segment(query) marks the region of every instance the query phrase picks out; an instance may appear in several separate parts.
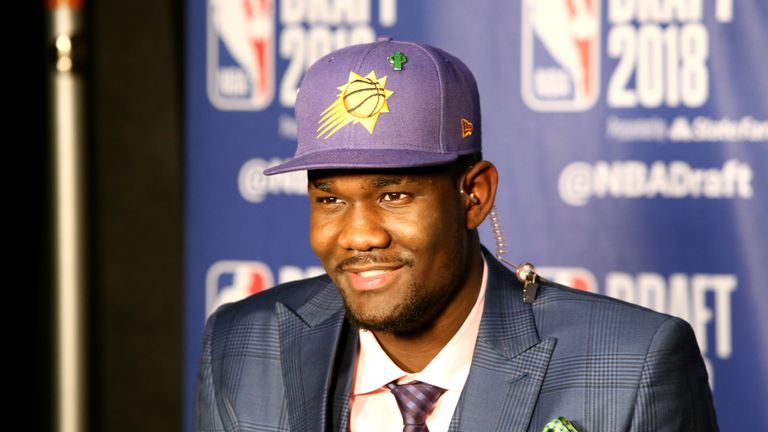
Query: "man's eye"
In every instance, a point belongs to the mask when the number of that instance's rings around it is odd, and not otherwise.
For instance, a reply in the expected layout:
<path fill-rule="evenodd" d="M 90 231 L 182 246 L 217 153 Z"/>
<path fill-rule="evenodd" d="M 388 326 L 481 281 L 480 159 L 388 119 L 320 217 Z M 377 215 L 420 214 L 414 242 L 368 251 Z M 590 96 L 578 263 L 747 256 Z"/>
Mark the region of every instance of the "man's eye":
<path fill-rule="evenodd" d="M 330 205 L 331 204 L 335 204 L 339 202 L 339 199 L 336 197 L 331 197 L 333 196 L 329 197 L 321 197 L 317 198 L 317 202 L 321 204 L 326 204 Z"/>
<path fill-rule="evenodd" d="M 399 192 L 388 192 L 390 193 L 385 193 L 382 198 L 383 201 L 390 202 L 398 201 L 406 198 L 407 194 Z"/>

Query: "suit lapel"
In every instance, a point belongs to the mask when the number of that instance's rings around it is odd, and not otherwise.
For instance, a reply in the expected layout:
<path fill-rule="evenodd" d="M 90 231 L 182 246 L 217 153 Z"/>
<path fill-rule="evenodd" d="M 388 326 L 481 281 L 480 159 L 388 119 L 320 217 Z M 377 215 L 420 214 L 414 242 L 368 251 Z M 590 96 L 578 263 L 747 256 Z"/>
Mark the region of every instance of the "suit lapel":
<path fill-rule="evenodd" d="M 332 395 L 331 406 L 330 405 L 332 415 L 330 431 L 346 432 L 348 429 L 350 409 L 349 403 L 352 380 L 354 373 L 358 342 L 358 332 L 348 325 L 344 325 L 340 339 L 340 348 L 337 352 L 337 358 L 334 364 L 334 372 L 329 394 Z"/>
<path fill-rule="evenodd" d="M 326 282 L 326 286 L 295 311 L 281 303 L 277 303 L 277 311 L 280 341 L 281 364 L 286 394 L 289 422 L 292 430 L 313 431 L 324 431 L 330 423 L 328 417 L 328 395 L 332 384 L 333 366 L 344 322 L 344 313 L 343 304 L 336 289 L 330 282 Z"/>
<path fill-rule="evenodd" d="M 489 274 L 484 310 L 470 372 L 455 414 L 459 430 L 527 430 L 555 343 L 554 339 L 540 341 L 535 325 L 533 312 L 531 306 L 522 302 L 522 287 L 512 273 L 496 260 L 487 256 Z"/>

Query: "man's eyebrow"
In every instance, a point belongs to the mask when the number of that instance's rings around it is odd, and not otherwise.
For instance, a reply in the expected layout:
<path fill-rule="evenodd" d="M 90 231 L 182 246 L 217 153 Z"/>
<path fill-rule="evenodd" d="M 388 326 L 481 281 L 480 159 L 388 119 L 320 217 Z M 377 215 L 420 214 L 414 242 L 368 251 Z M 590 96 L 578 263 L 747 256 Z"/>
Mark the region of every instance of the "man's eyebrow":
<path fill-rule="evenodd" d="M 373 179 L 372 182 L 373 185 L 380 188 L 392 185 L 397 185 L 402 184 L 403 178 L 398 176 L 388 176 L 386 177 L 378 177 Z"/>
<path fill-rule="evenodd" d="M 389 175 L 372 178 L 370 182 L 375 188 L 381 188 L 393 185 L 398 185 L 402 184 L 405 178 L 404 176 L 396 176 Z M 310 180 L 309 183 L 310 187 L 329 193 L 333 191 L 333 180 Z"/>
<path fill-rule="evenodd" d="M 309 184 L 313 187 L 321 191 L 326 192 L 331 192 L 332 190 L 332 183 L 330 182 L 314 181 L 310 181 Z"/>

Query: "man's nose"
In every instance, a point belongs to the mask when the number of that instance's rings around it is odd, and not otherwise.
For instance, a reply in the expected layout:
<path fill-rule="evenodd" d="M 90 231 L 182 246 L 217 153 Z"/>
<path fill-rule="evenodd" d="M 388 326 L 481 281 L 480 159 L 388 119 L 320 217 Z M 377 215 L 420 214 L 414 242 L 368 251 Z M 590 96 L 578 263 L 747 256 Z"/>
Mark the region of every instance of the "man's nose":
<path fill-rule="evenodd" d="M 349 209 L 342 223 L 340 234 L 338 238 L 339 246 L 345 249 L 359 251 L 368 251 L 379 248 L 386 248 L 391 243 L 391 237 L 389 233 L 385 228 L 381 217 L 375 209 L 371 209 L 369 205 L 359 204 Z"/>

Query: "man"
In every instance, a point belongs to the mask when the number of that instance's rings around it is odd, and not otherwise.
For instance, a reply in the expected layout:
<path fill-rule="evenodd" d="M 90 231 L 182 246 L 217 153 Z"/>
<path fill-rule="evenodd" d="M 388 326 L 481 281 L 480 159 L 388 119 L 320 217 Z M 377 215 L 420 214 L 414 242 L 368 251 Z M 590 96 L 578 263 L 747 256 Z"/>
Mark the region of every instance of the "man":
<path fill-rule="evenodd" d="M 495 166 L 481 158 L 479 97 L 473 76 L 461 61 L 438 49 L 420 44 L 385 40 L 342 49 L 320 59 L 307 71 L 295 104 L 299 139 L 295 159 L 267 170 L 266 175 L 307 169 L 310 206 L 310 242 L 328 275 L 285 284 L 239 302 L 221 307 L 207 322 L 198 388 L 196 430 L 387 431 L 524 431 L 559 430 L 604 431 L 717 430 L 705 368 L 690 326 L 681 320 L 609 298 L 573 290 L 539 279 L 536 299 L 523 300 L 523 284 L 480 245 L 477 229 L 492 209 L 498 181 Z"/>

